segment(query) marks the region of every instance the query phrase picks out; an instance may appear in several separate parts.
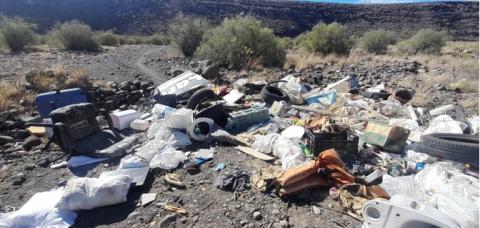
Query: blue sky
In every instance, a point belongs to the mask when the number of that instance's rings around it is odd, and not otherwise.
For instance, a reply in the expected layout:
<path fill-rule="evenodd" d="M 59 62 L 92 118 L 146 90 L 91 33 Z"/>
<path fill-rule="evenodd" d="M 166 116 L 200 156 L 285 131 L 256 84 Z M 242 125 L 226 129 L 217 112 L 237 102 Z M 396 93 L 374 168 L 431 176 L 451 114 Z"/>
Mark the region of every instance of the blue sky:
<path fill-rule="evenodd" d="M 320 2 L 324 2 L 343 3 L 355 4 L 368 3 L 386 3 L 384 4 L 393 3 L 403 3 L 422 2 L 434 2 L 439 0 L 305 0 L 303 1 Z M 465 1 L 463 0 L 453 0 L 456 1 Z M 473 1 L 477 1 L 479 0 L 475 0 Z"/>

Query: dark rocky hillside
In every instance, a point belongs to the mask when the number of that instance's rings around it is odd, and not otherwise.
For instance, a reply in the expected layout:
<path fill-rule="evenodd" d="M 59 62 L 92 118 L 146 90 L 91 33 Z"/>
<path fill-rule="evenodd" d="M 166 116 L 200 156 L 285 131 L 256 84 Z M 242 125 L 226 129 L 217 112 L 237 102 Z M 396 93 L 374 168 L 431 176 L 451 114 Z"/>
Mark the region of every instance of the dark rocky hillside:
<path fill-rule="evenodd" d="M 165 28 L 166 22 L 179 12 L 186 14 L 205 17 L 217 23 L 226 17 L 242 14 L 250 14 L 262 19 L 266 24 L 274 29 L 277 34 L 294 36 L 309 29 L 319 21 L 328 22 L 337 22 L 347 25 L 352 32 L 357 35 L 372 29 L 384 29 L 397 32 L 400 36 L 405 37 L 422 28 L 446 29 L 455 40 L 478 40 L 479 12 L 479 2 L 450 2 L 428 3 L 372 5 L 354 5 L 298 2 L 292 1 L 227 0 L 109 0 L 1 0 L 0 5 L 0 14 L 21 16 L 39 24 L 39 30 L 46 30 L 59 21 L 78 19 L 91 25 L 96 29 L 108 30 L 113 29 L 119 32 L 147 33 Z"/>

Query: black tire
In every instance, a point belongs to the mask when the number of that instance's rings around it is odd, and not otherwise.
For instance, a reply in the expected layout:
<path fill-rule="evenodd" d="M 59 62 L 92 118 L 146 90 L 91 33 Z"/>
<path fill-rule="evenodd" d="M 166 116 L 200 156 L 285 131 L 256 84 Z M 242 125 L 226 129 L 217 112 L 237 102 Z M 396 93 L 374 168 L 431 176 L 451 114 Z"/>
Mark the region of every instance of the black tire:
<path fill-rule="evenodd" d="M 208 118 L 213 119 L 216 124 L 222 127 L 225 127 L 227 123 L 228 119 L 228 115 L 224 108 L 222 104 L 217 104 L 200 110 L 195 116 L 195 118 L 205 117 Z"/>
<path fill-rule="evenodd" d="M 190 109 L 194 109 L 200 104 L 207 101 L 218 100 L 218 96 L 211 90 L 207 88 L 203 88 L 196 91 L 189 99 L 186 105 L 186 107 Z"/>
<path fill-rule="evenodd" d="M 474 164 L 478 165 L 479 141 L 478 136 L 471 135 L 455 134 L 451 134 L 437 133 L 422 136 L 419 151 L 433 156 L 455 161 Z"/>
<path fill-rule="evenodd" d="M 264 101 L 266 102 L 267 106 L 269 106 L 275 101 L 280 101 L 285 100 L 283 101 L 288 101 L 289 98 L 287 93 L 281 89 L 278 88 L 273 86 L 267 85 L 265 86 L 264 86 L 261 92 L 261 95 Z"/>

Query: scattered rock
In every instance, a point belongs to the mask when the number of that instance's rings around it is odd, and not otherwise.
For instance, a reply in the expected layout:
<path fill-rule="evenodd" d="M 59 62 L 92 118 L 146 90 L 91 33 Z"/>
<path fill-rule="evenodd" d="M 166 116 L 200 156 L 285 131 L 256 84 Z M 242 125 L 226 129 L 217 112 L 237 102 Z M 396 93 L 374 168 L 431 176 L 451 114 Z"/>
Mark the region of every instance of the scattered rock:
<path fill-rule="evenodd" d="M 317 206 L 312 206 L 312 208 L 313 212 L 317 215 L 320 215 L 321 213 L 321 209 Z"/>
<path fill-rule="evenodd" d="M 41 144 L 42 144 L 42 142 L 40 138 L 34 135 L 30 135 L 32 136 L 27 137 L 23 143 L 23 145 L 24 149 L 28 151 L 29 150 L 33 148 L 31 147 L 37 146 Z"/>
<path fill-rule="evenodd" d="M 262 214 L 260 212 L 256 211 L 253 213 L 253 218 L 256 220 L 260 220 L 262 218 Z"/>
<path fill-rule="evenodd" d="M 276 215 L 280 214 L 280 211 L 277 209 L 273 209 L 271 212 L 272 215 Z"/>
<path fill-rule="evenodd" d="M 23 173 L 19 173 L 13 177 L 12 178 L 12 185 L 16 186 L 21 185 L 26 181 L 26 178 L 24 174 Z"/>
<path fill-rule="evenodd" d="M 4 145 L 11 142 L 14 142 L 14 139 L 12 137 L 8 136 L 0 136 L 0 146 Z"/>
<path fill-rule="evenodd" d="M 49 166 L 50 162 L 51 161 L 47 158 L 43 158 L 39 160 L 36 164 L 40 167 L 45 168 Z"/>
<path fill-rule="evenodd" d="M 28 137 L 29 135 L 30 137 L 30 135 L 27 130 L 26 130 L 21 129 L 17 131 L 16 134 L 16 138 L 19 139 L 24 139 Z"/>
<path fill-rule="evenodd" d="M 206 78 L 207 79 L 215 79 L 219 77 L 220 76 L 219 71 L 220 70 L 218 66 L 216 64 L 212 64 L 212 65 L 205 67 L 202 72 L 202 76 Z"/>

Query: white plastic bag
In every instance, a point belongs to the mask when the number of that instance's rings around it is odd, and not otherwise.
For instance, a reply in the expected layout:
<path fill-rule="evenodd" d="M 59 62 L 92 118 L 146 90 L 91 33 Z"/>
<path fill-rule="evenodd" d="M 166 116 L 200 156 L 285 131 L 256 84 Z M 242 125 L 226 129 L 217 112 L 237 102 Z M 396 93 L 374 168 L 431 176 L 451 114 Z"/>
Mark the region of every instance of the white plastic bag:
<path fill-rule="evenodd" d="M 179 164 L 187 159 L 186 155 L 181 151 L 175 149 L 171 147 L 168 147 L 163 151 L 155 155 L 151 161 L 150 162 L 150 167 L 153 168 L 159 168 L 169 170 L 176 168 Z"/>
<path fill-rule="evenodd" d="M 479 227 L 479 212 L 478 201 L 472 201 L 459 196 L 455 194 L 436 194 L 432 196 L 432 202 L 435 207 L 439 210 L 446 214 L 457 222 L 463 228 L 475 228 Z"/>
<path fill-rule="evenodd" d="M 407 176 L 393 177 L 387 174 L 386 173 L 383 177 L 381 185 L 380 185 L 391 197 L 395 195 L 405 195 L 410 197 L 416 200 L 424 202 L 425 201 L 425 197 L 419 184 L 415 179 L 414 175 Z"/>
<path fill-rule="evenodd" d="M 125 202 L 127 199 L 127 195 L 132 179 L 131 177 L 124 175 L 119 175 L 117 176 L 102 176 L 99 178 L 73 178 L 68 181 L 65 187 L 63 194 L 56 207 L 60 209 L 69 210 L 80 210 L 84 209 L 88 210 L 97 207 L 105 206 Z"/>
<path fill-rule="evenodd" d="M 176 109 L 169 106 L 168 106 L 161 104 L 155 104 L 153 108 L 152 109 L 152 114 L 153 114 L 158 118 L 162 119 L 163 118 L 167 118 L 168 116 L 169 115 L 175 111 Z"/>
<path fill-rule="evenodd" d="M 302 89 L 301 83 L 297 82 L 300 80 L 291 75 L 289 75 L 285 77 L 280 80 L 287 81 L 287 83 L 281 82 L 283 83 L 279 83 L 278 87 L 283 90 L 288 94 L 290 102 L 294 104 L 300 105 L 303 104 L 304 99 L 303 98 L 301 93 Z"/>
<path fill-rule="evenodd" d="M 179 129 L 187 129 L 189 125 L 193 122 L 193 110 L 184 108 L 181 108 L 170 114 L 166 119 L 166 125 L 168 128 Z"/>
<path fill-rule="evenodd" d="M 430 122 L 429 127 L 425 130 L 424 134 L 439 133 L 446 133 L 463 134 L 463 130 L 461 125 L 460 122 L 453 120 L 450 116 L 446 115 L 439 115 Z"/>
<path fill-rule="evenodd" d="M 273 148 L 276 141 L 280 136 L 280 135 L 276 133 L 271 133 L 273 134 L 261 135 L 255 135 L 255 141 L 252 143 L 251 148 L 262 153 L 269 154 L 273 153 Z"/>
<path fill-rule="evenodd" d="M 61 199 L 63 192 L 63 188 L 54 190 L 34 194 L 19 210 L 9 213 L 0 214 L 0 227 L 18 228 L 37 227 L 54 227 L 58 228 L 69 227 L 74 224 L 77 215 L 74 211 L 66 210 L 62 210 L 54 207 Z"/>
<path fill-rule="evenodd" d="M 159 139 L 155 138 L 146 143 L 145 145 L 136 149 L 136 151 L 135 155 L 136 155 L 148 161 L 152 160 L 153 157 L 168 145 L 166 141 Z"/>
<path fill-rule="evenodd" d="M 282 169 L 285 170 L 302 164 L 307 160 L 302 150 L 299 145 L 300 141 L 297 139 L 286 138 L 281 136 L 276 141 L 274 147 L 273 154 L 281 159 L 282 163 Z"/>

